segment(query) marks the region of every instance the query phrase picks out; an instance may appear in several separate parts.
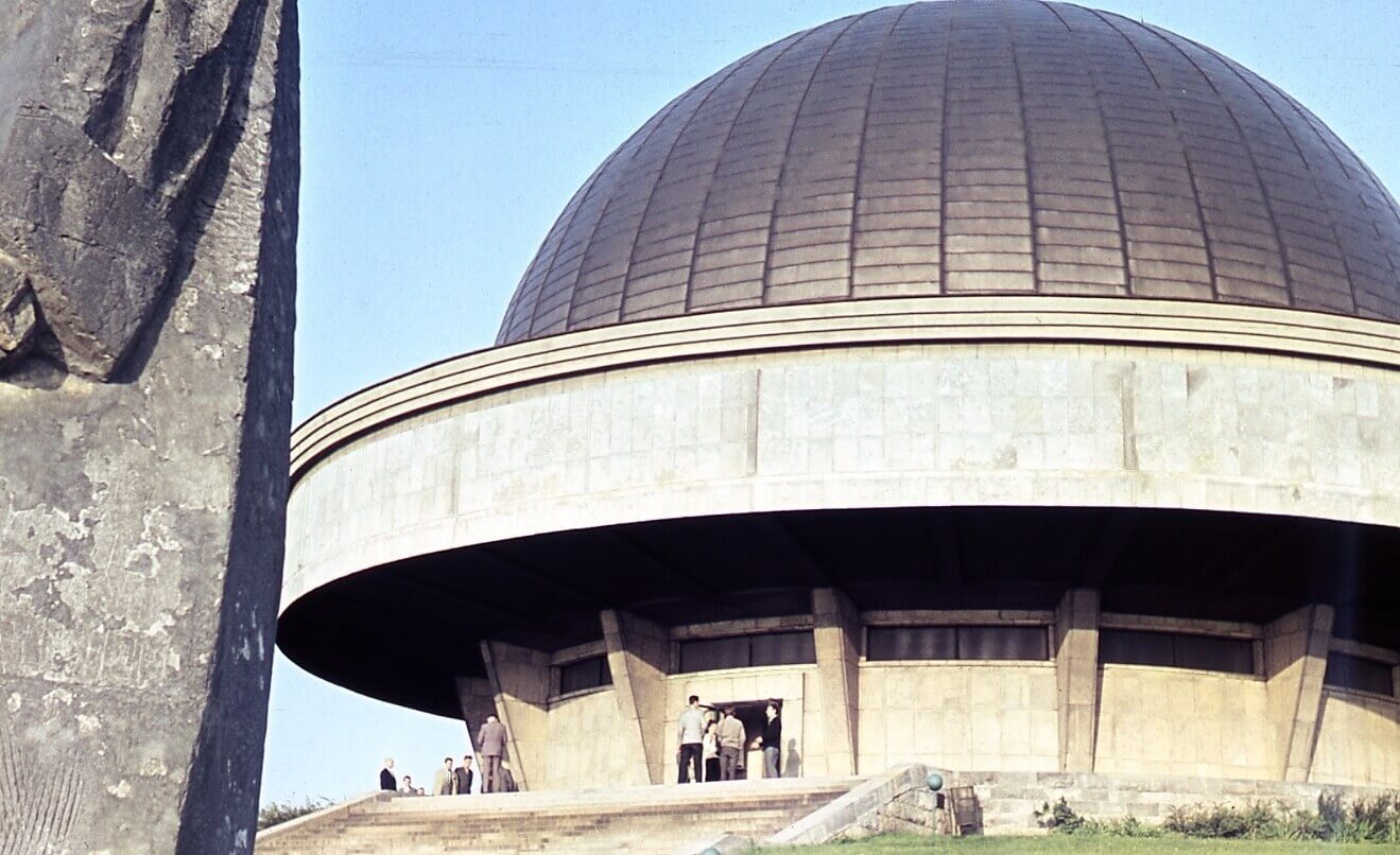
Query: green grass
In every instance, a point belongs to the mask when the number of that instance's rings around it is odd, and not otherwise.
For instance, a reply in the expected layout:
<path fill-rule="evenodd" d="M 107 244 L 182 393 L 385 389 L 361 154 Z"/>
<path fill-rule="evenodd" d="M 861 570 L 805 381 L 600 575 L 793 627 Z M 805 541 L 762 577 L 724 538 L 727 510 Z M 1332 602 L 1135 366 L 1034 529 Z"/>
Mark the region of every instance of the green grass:
<path fill-rule="evenodd" d="M 1132 838 L 1109 836 L 1087 836 L 1053 835 L 1029 837 L 974 837 L 958 838 L 890 835 L 849 842 L 794 848 L 793 852 L 805 855 L 890 855 L 894 853 L 945 852 L 955 855 L 1009 855 L 1013 853 L 1043 853 L 1073 855 L 1211 855 L 1310 855 L 1317 852 L 1332 855 L 1400 855 L 1400 846 L 1384 844 L 1342 844 L 1313 841 L 1204 840 L 1180 838 Z"/>

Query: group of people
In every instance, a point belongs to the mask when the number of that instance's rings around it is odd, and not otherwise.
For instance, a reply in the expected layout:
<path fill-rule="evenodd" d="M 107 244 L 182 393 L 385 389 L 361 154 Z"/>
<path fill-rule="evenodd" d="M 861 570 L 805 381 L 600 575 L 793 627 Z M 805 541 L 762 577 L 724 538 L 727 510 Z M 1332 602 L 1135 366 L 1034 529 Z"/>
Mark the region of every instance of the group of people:
<path fill-rule="evenodd" d="M 751 741 L 744 725 L 735 714 L 734 706 L 725 706 L 717 721 L 712 710 L 703 709 L 698 696 L 690 695 L 686 709 L 680 715 L 678 731 L 678 783 L 723 780 L 735 780 L 745 777 L 745 756 Z M 762 748 L 765 778 L 780 778 L 782 737 L 781 704 L 775 700 L 768 702 L 760 733 L 751 739 L 754 746 Z"/>
<path fill-rule="evenodd" d="M 481 792 L 486 793 L 515 791 L 516 787 L 508 769 L 503 768 L 502 762 L 508 736 L 507 731 L 496 715 L 489 715 L 478 732 L 476 756 L 464 755 L 460 765 L 454 766 L 453 757 L 445 757 L 442 766 L 435 773 L 431 791 L 415 786 L 410 775 L 405 774 L 400 785 L 394 773 L 394 758 L 386 758 L 380 773 L 380 789 L 407 795 L 465 795 L 471 793 L 475 771 L 472 764 L 478 757 L 482 773 Z"/>

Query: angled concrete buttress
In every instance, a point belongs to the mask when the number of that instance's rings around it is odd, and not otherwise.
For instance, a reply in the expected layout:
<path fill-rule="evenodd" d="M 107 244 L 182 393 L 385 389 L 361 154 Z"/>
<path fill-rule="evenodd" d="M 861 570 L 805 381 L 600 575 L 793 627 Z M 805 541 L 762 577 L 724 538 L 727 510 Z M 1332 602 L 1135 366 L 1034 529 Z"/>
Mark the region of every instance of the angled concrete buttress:
<path fill-rule="evenodd" d="M 1279 728 L 1274 770 L 1279 779 L 1292 782 L 1308 782 L 1322 709 L 1323 683 L 1336 610 L 1327 605 L 1309 605 L 1281 617 L 1264 626 L 1264 663 L 1270 718 Z"/>

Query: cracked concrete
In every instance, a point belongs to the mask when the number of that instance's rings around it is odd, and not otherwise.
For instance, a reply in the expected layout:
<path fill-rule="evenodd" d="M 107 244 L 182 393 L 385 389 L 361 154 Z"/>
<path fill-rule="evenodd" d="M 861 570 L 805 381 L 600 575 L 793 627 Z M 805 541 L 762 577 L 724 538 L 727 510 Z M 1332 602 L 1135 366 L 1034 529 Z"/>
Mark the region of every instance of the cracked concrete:
<path fill-rule="evenodd" d="M 296 7 L 288 0 L 14 0 L 0 24 L 0 686 L 0 855 L 36 852 L 248 852 L 253 843 L 270 663 L 267 656 L 280 582 L 289 426 L 298 167 Z"/>

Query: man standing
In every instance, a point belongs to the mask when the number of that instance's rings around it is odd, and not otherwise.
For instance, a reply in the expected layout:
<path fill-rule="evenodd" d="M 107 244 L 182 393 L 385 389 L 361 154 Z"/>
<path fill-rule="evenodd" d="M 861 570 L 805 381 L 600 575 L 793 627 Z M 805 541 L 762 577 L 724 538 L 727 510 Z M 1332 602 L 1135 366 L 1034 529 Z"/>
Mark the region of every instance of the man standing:
<path fill-rule="evenodd" d="M 721 780 L 735 780 L 740 753 L 747 739 L 744 726 L 735 716 L 733 707 L 725 707 L 724 716 L 719 726 L 718 737 L 720 749 L 720 764 Z"/>
<path fill-rule="evenodd" d="M 780 776 L 780 758 L 782 742 L 782 726 L 779 707 L 776 702 L 769 702 L 766 709 L 766 721 L 763 727 L 760 741 L 763 751 L 765 778 L 776 778 Z"/>
<path fill-rule="evenodd" d="M 487 717 L 486 721 L 480 729 L 477 740 L 477 755 L 482 758 L 483 776 L 482 794 L 502 791 L 501 763 L 507 740 L 507 731 L 504 725 L 500 723 L 496 715 L 492 714 Z"/>
<path fill-rule="evenodd" d="M 686 783 L 688 765 L 691 770 L 691 782 L 701 782 L 701 761 L 705 723 L 703 714 L 700 709 L 698 696 L 692 694 L 688 700 L 688 707 L 680 714 L 678 734 L 678 784 Z"/>
<path fill-rule="evenodd" d="M 463 756 L 461 765 L 454 770 L 455 782 L 454 792 L 461 795 L 470 794 L 473 777 L 471 766 L 472 755 Z"/>
<path fill-rule="evenodd" d="M 451 795 L 455 784 L 455 778 L 453 770 L 453 759 L 449 756 L 444 759 L 444 766 L 439 768 L 435 774 L 432 790 L 432 794 L 436 796 Z"/>
<path fill-rule="evenodd" d="M 384 765 L 380 773 L 380 789 L 383 791 L 397 791 L 398 787 L 397 779 L 392 770 L 394 766 L 394 759 L 391 757 L 384 760 Z"/>

